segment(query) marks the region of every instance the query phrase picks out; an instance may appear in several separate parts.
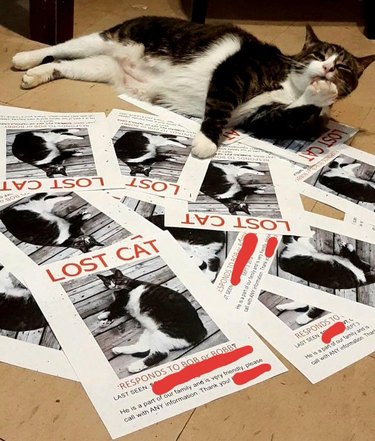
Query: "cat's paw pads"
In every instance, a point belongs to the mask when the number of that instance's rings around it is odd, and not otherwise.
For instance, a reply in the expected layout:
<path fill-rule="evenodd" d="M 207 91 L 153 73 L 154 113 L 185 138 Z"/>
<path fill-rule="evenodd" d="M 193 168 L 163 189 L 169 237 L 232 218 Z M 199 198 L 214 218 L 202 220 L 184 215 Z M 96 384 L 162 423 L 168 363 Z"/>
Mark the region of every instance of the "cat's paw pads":
<path fill-rule="evenodd" d="M 124 354 L 123 349 L 120 347 L 116 347 L 112 348 L 112 353 L 116 355 L 119 355 Z"/>
<path fill-rule="evenodd" d="M 54 78 L 54 69 L 49 65 L 41 65 L 34 68 L 30 69 L 23 75 L 21 85 L 22 88 L 27 89 L 33 88 L 41 84 L 48 82 Z"/>
<path fill-rule="evenodd" d="M 86 210 L 83 210 L 79 212 L 80 216 L 81 216 L 82 220 L 87 220 L 91 218 L 92 217 L 92 213 L 90 213 L 90 212 Z"/>
<path fill-rule="evenodd" d="M 131 363 L 127 368 L 129 373 L 136 373 L 146 369 L 146 367 L 143 361 L 144 360 L 142 360 Z"/>
<path fill-rule="evenodd" d="M 200 159 L 204 159 L 213 157 L 217 151 L 217 146 L 200 131 L 193 140 L 192 144 L 192 148 L 191 152 L 193 156 Z"/>
<path fill-rule="evenodd" d="M 40 60 L 40 57 L 36 57 L 34 53 L 34 51 L 23 51 L 25 52 L 20 52 L 15 55 L 12 59 L 12 64 L 15 69 L 20 70 L 26 70 L 36 66 L 39 65 L 42 60 Z"/>
<path fill-rule="evenodd" d="M 308 86 L 305 92 L 306 104 L 310 104 L 315 105 L 319 107 L 324 107 L 332 105 L 336 101 L 338 94 L 337 86 L 332 82 L 324 80 L 319 80 L 314 82 Z"/>
<path fill-rule="evenodd" d="M 314 319 L 305 314 L 303 314 L 296 318 L 296 323 L 300 325 L 304 325 L 312 321 Z"/>

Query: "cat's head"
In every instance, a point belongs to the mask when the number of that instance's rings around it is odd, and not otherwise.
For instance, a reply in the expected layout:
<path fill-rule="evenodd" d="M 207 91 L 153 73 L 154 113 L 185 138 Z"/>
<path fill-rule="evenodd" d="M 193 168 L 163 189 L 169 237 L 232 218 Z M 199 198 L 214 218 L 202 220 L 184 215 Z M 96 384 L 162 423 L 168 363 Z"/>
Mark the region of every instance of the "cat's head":
<path fill-rule="evenodd" d="M 131 176 L 135 176 L 137 174 L 142 174 L 148 177 L 152 169 L 150 165 L 146 165 L 141 163 L 127 163 L 130 169 L 130 174 Z"/>
<path fill-rule="evenodd" d="M 339 45 L 326 42 L 319 40 L 310 25 L 307 25 L 305 42 L 302 51 L 293 57 L 294 61 L 293 71 L 295 74 L 295 85 L 303 91 L 307 86 L 316 80 L 323 79 L 333 82 L 337 87 L 338 91 L 338 98 L 342 98 L 348 95 L 357 87 L 359 78 L 367 67 L 375 60 L 375 55 L 371 55 L 363 57 L 356 57 Z"/>
<path fill-rule="evenodd" d="M 92 248 L 96 246 L 103 246 L 105 245 L 99 242 L 93 237 L 89 235 L 82 235 L 80 236 L 72 239 L 70 242 L 69 246 L 73 248 L 79 249 L 80 251 L 84 253 L 88 252 Z"/>
<path fill-rule="evenodd" d="M 114 273 L 112 275 L 108 276 L 104 276 L 100 274 L 97 274 L 98 277 L 103 283 L 107 289 L 116 290 L 118 290 L 123 289 L 127 287 L 128 282 L 130 279 L 123 275 L 123 274 L 120 270 L 116 269 Z"/>
<path fill-rule="evenodd" d="M 66 170 L 65 166 L 61 165 L 50 165 L 45 168 L 46 175 L 50 178 L 57 174 L 60 174 L 64 176 L 68 176 Z"/>

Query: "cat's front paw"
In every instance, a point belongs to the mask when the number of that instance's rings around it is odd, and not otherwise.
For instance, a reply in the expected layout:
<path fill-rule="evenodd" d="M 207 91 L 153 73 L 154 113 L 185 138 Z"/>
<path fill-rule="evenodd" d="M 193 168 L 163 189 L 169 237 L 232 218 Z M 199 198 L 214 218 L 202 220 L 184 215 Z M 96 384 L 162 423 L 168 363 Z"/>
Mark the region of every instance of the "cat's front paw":
<path fill-rule="evenodd" d="M 97 318 L 99 321 L 99 326 L 102 327 L 106 327 L 110 325 L 113 321 L 114 320 L 109 319 L 110 313 L 109 311 L 104 311 L 97 316 Z"/>
<path fill-rule="evenodd" d="M 300 325 L 304 325 L 312 321 L 314 319 L 305 314 L 303 314 L 296 318 L 296 323 Z"/>
<path fill-rule="evenodd" d="M 147 367 L 142 360 L 131 363 L 127 368 L 129 373 L 136 373 L 141 371 L 147 368 Z"/>
<path fill-rule="evenodd" d="M 266 191 L 266 187 L 264 186 L 260 186 L 255 189 L 257 190 L 254 190 L 254 193 L 257 194 L 264 194 Z"/>
<path fill-rule="evenodd" d="M 91 218 L 92 217 L 92 213 L 88 212 L 90 211 L 85 210 L 81 210 L 79 213 L 82 219 L 83 220 L 87 220 Z"/>
<path fill-rule="evenodd" d="M 48 82 L 55 79 L 60 78 L 60 75 L 57 70 L 56 71 L 50 63 L 45 65 L 41 65 L 28 70 L 22 77 L 21 87 L 25 89 L 29 89 Z"/>
<path fill-rule="evenodd" d="M 193 140 L 192 144 L 192 148 L 191 152 L 193 156 L 200 159 L 204 159 L 213 157 L 216 153 L 218 148 L 216 144 L 214 143 L 201 132 L 199 132 Z"/>
<path fill-rule="evenodd" d="M 332 82 L 324 80 L 317 80 L 308 86 L 304 94 L 306 104 L 314 105 L 318 107 L 324 107 L 332 105 L 336 101 L 338 94 L 337 86 Z"/>

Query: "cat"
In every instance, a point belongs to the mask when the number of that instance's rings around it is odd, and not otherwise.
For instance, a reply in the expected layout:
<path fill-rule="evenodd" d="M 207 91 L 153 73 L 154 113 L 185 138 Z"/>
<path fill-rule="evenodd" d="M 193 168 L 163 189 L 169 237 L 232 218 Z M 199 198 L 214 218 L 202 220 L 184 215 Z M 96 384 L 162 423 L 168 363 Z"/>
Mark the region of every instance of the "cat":
<path fill-rule="evenodd" d="M 131 363 L 128 367 L 129 373 L 136 373 L 155 365 L 167 357 L 170 351 L 186 348 L 197 344 L 205 338 L 207 331 L 192 304 L 180 293 L 166 287 L 130 278 L 124 275 L 120 270 L 116 269 L 113 275 L 107 276 L 96 274 L 102 281 L 106 288 L 113 291 L 114 301 L 107 310 L 98 315 L 102 327 L 109 325 L 113 319 L 123 316 L 126 312 L 143 326 L 144 330 L 137 343 L 127 346 L 115 347 L 111 350 L 115 355 L 126 354 L 138 356 L 143 356 L 142 360 Z"/>
<path fill-rule="evenodd" d="M 301 51 L 295 55 L 284 55 L 277 47 L 260 41 L 254 36 L 236 26 L 229 24 L 196 24 L 181 19 L 149 16 L 132 19 L 104 31 L 91 34 L 54 46 L 16 54 L 12 60 L 14 68 L 27 71 L 23 76 L 21 86 L 27 89 L 57 79 L 63 78 L 110 83 L 121 93 L 125 92 L 139 99 L 164 106 L 179 113 L 203 118 L 200 130 L 192 142 L 192 154 L 200 159 L 215 156 L 222 133 L 226 126 L 240 127 L 260 137 L 284 139 L 310 139 L 319 135 L 325 130 L 327 109 L 336 101 L 348 95 L 357 87 L 358 81 L 363 72 L 375 59 L 375 55 L 357 58 L 339 45 L 320 41 L 311 27 L 307 24 L 305 42 Z"/>
<path fill-rule="evenodd" d="M 340 251 L 338 255 L 328 254 L 317 250 L 315 245 L 313 239 L 293 236 L 283 236 L 283 243 L 286 244 L 279 257 L 279 265 L 282 270 L 311 283 L 328 288 L 335 289 L 347 289 L 356 288 L 360 286 L 370 284 L 375 282 L 375 271 L 370 264 L 361 260 L 355 250 L 353 245 L 340 241 Z"/>
<path fill-rule="evenodd" d="M 0 212 L 0 219 L 7 229 L 14 237 L 23 242 L 41 246 L 48 246 L 67 247 L 77 249 L 84 253 L 88 252 L 93 246 L 104 246 L 90 235 L 86 235 L 82 229 L 84 222 L 92 216 L 86 211 L 82 211 L 70 217 L 64 218 L 54 213 L 54 208 L 56 203 L 66 201 L 72 199 L 72 195 L 61 196 L 44 193 L 38 193 L 30 197 L 21 199 L 18 203 L 7 208 Z"/>
<path fill-rule="evenodd" d="M 84 137 L 72 135 L 69 130 L 61 129 L 55 129 L 47 132 L 37 131 L 39 130 L 22 132 L 17 134 L 12 145 L 12 152 L 15 157 L 21 161 L 32 165 L 39 168 L 45 172 L 47 177 L 52 177 L 56 174 L 67 176 L 66 168 L 63 164 L 65 160 L 73 156 L 79 156 L 83 154 L 78 151 L 59 147 L 58 144 L 65 140 L 80 140 Z"/>
<path fill-rule="evenodd" d="M 174 159 L 169 155 L 158 153 L 158 147 L 171 146 L 186 148 L 186 146 L 175 140 L 173 135 L 161 135 L 146 133 L 138 131 L 129 131 L 125 133 L 115 141 L 114 146 L 117 158 L 126 164 L 130 169 L 130 175 L 134 176 L 138 173 L 143 174 L 148 177 L 152 169 L 152 165 L 159 162 L 168 161 L 174 162 Z"/>
<path fill-rule="evenodd" d="M 42 313 L 28 288 L 24 285 L 3 267 L 0 267 L 0 329 L 18 332 L 28 331 L 45 327 L 47 323 Z"/>
<path fill-rule="evenodd" d="M 324 172 L 319 176 L 318 181 L 323 185 L 338 193 L 355 200 L 371 203 L 375 203 L 375 183 L 365 179 L 356 176 L 355 172 L 362 164 L 358 162 L 347 164 L 344 159 L 338 157 L 329 164 L 329 169 Z"/>
<path fill-rule="evenodd" d="M 245 184 L 241 181 L 241 177 L 246 174 L 255 175 L 264 175 L 263 172 L 255 170 L 254 167 L 259 167 L 258 163 L 237 162 L 225 163 L 212 161 L 209 166 L 200 190 L 201 192 L 225 205 L 227 207 L 230 214 L 234 214 L 240 211 L 250 215 L 249 204 L 245 200 L 246 197 L 255 194 L 261 194 L 265 192 L 265 187 L 254 184 Z"/>
<path fill-rule="evenodd" d="M 324 310 L 311 306 L 295 301 L 290 302 L 277 305 L 276 308 L 281 312 L 292 310 L 299 311 L 305 311 L 304 314 L 299 315 L 296 319 L 296 323 L 300 325 L 304 325 L 312 321 L 320 316 L 324 311 Z"/>
<path fill-rule="evenodd" d="M 214 282 L 221 264 L 220 258 L 217 254 L 223 249 L 226 237 L 223 231 L 192 229 L 165 226 L 164 221 L 164 215 L 153 215 L 147 218 L 148 220 L 163 230 L 168 230 L 185 251 L 190 258 L 194 260 L 198 267 L 204 272 L 211 282 Z"/>

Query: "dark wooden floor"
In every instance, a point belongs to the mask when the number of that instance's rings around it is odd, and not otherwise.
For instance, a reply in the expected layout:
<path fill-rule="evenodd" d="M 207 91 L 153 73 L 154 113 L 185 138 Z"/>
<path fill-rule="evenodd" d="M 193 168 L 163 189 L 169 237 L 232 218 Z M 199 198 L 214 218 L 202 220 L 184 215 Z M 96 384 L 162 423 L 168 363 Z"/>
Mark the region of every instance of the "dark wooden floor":
<path fill-rule="evenodd" d="M 68 177 L 91 176 L 97 176 L 96 168 L 87 129 L 80 129 L 74 135 L 83 137 L 83 140 L 65 140 L 57 144 L 62 150 L 65 148 L 73 149 L 83 154 L 69 158 L 63 161 Z M 37 178 L 47 178 L 46 173 L 39 168 L 25 162 L 21 161 L 14 156 L 12 152 L 12 145 L 16 134 L 22 132 L 19 130 L 7 130 L 6 167 L 6 179 Z M 55 178 L 64 178 L 59 173 Z M 47 130 L 37 130 L 42 132 Z"/>
<path fill-rule="evenodd" d="M 354 301 L 372 306 L 375 306 L 375 284 L 371 284 L 351 289 L 337 289 L 335 290 L 310 283 L 289 273 L 285 272 L 278 267 L 279 256 L 284 246 L 280 246 L 279 249 L 270 269 L 270 274 L 272 274 L 297 283 L 315 288 L 342 297 L 347 298 Z M 346 236 L 340 235 L 314 228 L 315 233 L 315 242 L 317 250 L 328 254 L 339 254 L 339 242 L 342 241 L 353 245 L 358 255 L 361 259 L 374 265 L 375 261 L 375 246 L 361 241 L 356 240 Z M 297 286 L 295 289 L 298 290 Z"/>
<path fill-rule="evenodd" d="M 319 181 L 319 177 L 329 169 L 329 164 L 328 164 L 318 172 L 305 181 L 306 182 L 326 192 L 333 194 L 342 198 L 350 200 L 358 205 L 371 211 L 375 211 L 375 203 L 369 203 L 353 199 L 336 192 L 329 188 L 323 185 Z M 363 164 L 357 169 L 355 174 L 359 178 L 367 180 L 375 183 L 375 167 L 365 163 L 353 159 L 349 157 L 344 155 L 340 155 L 339 158 L 344 158 L 346 164 L 359 163 Z"/>
<path fill-rule="evenodd" d="M 288 303 L 292 302 L 292 300 L 274 294 L 266 291 L 263 291 L 259 296 L 259 301 L 265 305 L 268 309 L 292 330 L 295 330 L 301 327 L 295 320 L 302 314 L 305 312 L 291 310 L 281 311 L 277 310 L 277 305 Z M 313 320 L 317 320 L 328 314 L 328 312 L 324 311 L 317 317 Z"/>
<path fill-rule="evenodd" d="M 251 215 L 255 217 L 281 218 L 281 215 L 270 172 L 267 164 L 261 164 L 260 167 L 256 167 L 256 170 L 264 172 L 264 175 L 255 175 L 247 174 L 240 177 L 241 184 L 250 186 L 257 185 L 263 187 L 265 193 L 259 194 L 254 194 L 245 198 L 245 201 L 250 204 Z M 189 202 L 189 211 L 193 212 L 214 213 L 224 215 L 230 215 L 230 214 L 226 206 L 217 200 L 210 197 L 200 192 L 197 198 L 196 202 Z M 248 216 L 245 212 L 237 212 L 235 215 Z"/>
<path fill-rule="evenodd" d="M 169 155 L 173 161 L 167 160 L 158 162 L 151 166 L 152 169 L 148 177 L 149 178 L 173 183 L 178 182 L 181 172 L 191 151 L 191 147 L 181 148 L 174 146 L 161 146 L 157 148 L 157 153 L 164 155 Z M 118 161 L 122 175 L 126 176 L 130 176 L 130 168 L 125 163 L 118 159 Z M 114 142 L 130 129 L 121 128 L 116 134 L 112 141 Z M 142 178 L 146 177 L 142 174 L 138 174 L 135 176 Z M 147 133 L 154 133 L 152 132 L 144 132 Z"/>

